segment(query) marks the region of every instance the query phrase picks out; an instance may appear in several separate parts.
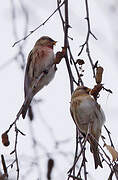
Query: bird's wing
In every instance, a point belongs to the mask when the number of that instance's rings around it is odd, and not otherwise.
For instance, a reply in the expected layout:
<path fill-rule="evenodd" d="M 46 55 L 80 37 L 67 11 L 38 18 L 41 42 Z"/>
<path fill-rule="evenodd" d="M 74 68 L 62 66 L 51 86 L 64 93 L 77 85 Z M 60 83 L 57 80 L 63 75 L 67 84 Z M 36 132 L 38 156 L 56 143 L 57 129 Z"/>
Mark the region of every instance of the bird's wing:
<path fill-rule="evenodd" d="M 70 107 L 70 112 L 76 126 L 78 127 L 77 118 L 77 112 L 76 114 L 78 105 L 77 101 L 73 101 L 72 99 Z"/>
<path fill-rule="evenodd" d="M 32 60 L 32 54 L 33 54 L 32 50 L 31 50 L 28 56 L 28 59 L 25 72 L 24 86 L 25 97 L 28 93 L 28 92 L 30 84 L 32 78 L 30 77 L 33 77 L 33 68 L 30 68 Z"/>
<path fill-rule="evenodd" d="M 91 133 L 95 136 L 93 137 L 96 137 L 96 139 L 99 139 L 99 137 L 101 133 L 101 129 L 103 124 L 104 124 L 105 118 L 104 114 L 100 107 L 97 103 L 93 98 L 89 97 L 90 98 L 86 99 L 86 102 L 83 102 L 78 109 L 78 121 L 80 121 L 80 125 L 82 121 L 83 122 L 90 124 L 91 130 L 90 129 Z"/>
<path fill-rule="evenodd" d="M 75 122 L 73 112 L 70 106 L 70 111 L 72 118 L 74 121 Z M 77 123 L 75 123 L 75 124 L 76 124 Z"/>
<path fill-rule="evenodd" d="M 70 111 L 72 118 L 76 126 L 79 131 L 83 136 L 84 137 L 85 137 L 85 133 L 83 133 L 78 125 L 77 120 L 76 114 L 77 116 L 76 112 L 78 104 L 75 102 L 71 102 Z M 74 114 L 75 114 L 75 115 L 74 116 Z"/>

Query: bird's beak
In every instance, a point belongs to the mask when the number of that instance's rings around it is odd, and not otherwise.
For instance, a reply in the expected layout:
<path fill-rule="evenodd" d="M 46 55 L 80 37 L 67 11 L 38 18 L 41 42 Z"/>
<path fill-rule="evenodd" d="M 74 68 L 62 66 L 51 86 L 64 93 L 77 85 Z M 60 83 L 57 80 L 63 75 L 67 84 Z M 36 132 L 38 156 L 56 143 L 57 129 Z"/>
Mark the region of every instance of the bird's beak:
<path fill-rule="evenodd" d="M 57 41 L 53 41 L 53 45 L 56 45 Z"/>
<path fill-rule="evenodd" d="M 89 93 L 91 92 L 91 89 L 89 88 L 87 88 L 86 92 Z"/>

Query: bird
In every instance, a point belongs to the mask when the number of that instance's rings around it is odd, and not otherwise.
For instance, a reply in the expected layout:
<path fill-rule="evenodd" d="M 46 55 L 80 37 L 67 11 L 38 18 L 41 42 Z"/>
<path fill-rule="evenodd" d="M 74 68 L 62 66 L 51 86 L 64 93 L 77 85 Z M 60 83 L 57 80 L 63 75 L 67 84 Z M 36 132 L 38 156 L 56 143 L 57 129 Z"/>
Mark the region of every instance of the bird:
<path fill-rule="evenodd" d="M 89 88 L 85 86 L 78 86 L 72 94 L 71 98 L 70 107 L 70 111 L 73 119 L 77 127 L 83 136 L 86 137 L 87 133 L 89 134 L 88 139 L 88 140 L 90 144 L 90 149 L 93 154 L 94 159 L 95 169 L 99 166 L 102 168 L 102 163 L 100 159 L 98 145 L 101 134 L 102 126 L 104 125 L 105 119 L 105 115 L 101 107 L 100 106 L 90 94 L 90 88 Z"/>
<path fill-rule="evenodd" d="M 48 85 L 53 78 L 54 78 L 56 70 L 56 66 L 54 63 L 55 56 L 53 50 L 55 44 L 56 46 L 57 41 L 56 41 L 51 38 L 47 36 L 42 36 L 41 38 L 37 40 L 33 48 L 30 52 L 28 56 L 27 61 L 25 72 L 24 85 L 24 91 L 25 99 L 21 109 L 21 112 L 23 119 L 25 118 L 27 111 L 33 98 L 44 86 Z"/>

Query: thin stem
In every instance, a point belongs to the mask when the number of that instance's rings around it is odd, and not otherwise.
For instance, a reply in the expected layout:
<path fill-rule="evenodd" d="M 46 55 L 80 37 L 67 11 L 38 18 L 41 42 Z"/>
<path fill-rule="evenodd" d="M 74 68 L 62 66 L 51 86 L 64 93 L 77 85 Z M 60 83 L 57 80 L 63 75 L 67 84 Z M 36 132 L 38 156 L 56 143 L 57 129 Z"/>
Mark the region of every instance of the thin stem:
<path fill-rule="evenodd" d="M 25 40 L 32 34 L 36 31 L 41 27 L 44 25 L 45 25 L 45 24 L 57 11 L 60 7 L 62 7 L 65 2 L 64 0 L 56 10 L 55 8 L 55 10 L 44 22 L 34 29 L 35 30 L 30 31 L 30 33 L 21 39 L 15 42 L 12 47 L 13 47 L 20 42 Z"/>
<path fill-rule="evenodd" d="M 19 180 L 19 164 L 18 160 L 17 147 L 18 134 L 18 130 L 16 124 L 15 125 L 15 130 L 16 134 L 15 143 L 15 147 L 14 151 L 15 149 L 15 154 L 16 166 L 17 170 L 16 168 L 17 174 L 17 180 Z"/>
<path fill-rule="evenodd" d="M 113 142 L 111 138 L 111 137 L 110 133 L 111 134 L 110 132 L 104 124 L 104 127 L 108 134 L 110 142 L 112 147 L 114 148 Z"/>
<path fill-rule="evenodd" d="M 70 85 L 71 95 L 73 91 L 74 90 L 73 83 L 73 77 L 69 62 L 67 50 L 68 46 L 68 31 L 69 25 L 68 27 L 69 22 L 68 17 L 68 0 L 66 0 L 65 3 L 65 19 L 64 34 L 64 46 L 66 50 L 65 55 L 65 59 L 68 72 L 70 81 Z"/>

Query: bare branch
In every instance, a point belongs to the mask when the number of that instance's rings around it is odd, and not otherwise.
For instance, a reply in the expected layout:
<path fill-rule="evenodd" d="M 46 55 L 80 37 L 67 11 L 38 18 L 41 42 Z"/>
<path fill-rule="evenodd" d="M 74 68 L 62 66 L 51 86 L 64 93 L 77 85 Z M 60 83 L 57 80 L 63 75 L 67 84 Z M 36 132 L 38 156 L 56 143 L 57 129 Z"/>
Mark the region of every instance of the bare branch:
<path fill-rule="evenodd" d="M 8 174 L 6 164 L 3 153 L 1 156 L 1 159 L 4 172 L 4 173 L 8 178 Z"/>
<path fill-rule="evenodd" d="M 35 30 L 30 31 L 30 33 L 21 39 L 15 42 L 12 47 L 13 47 L 20 42 L 25 40 L 32 34 L 36 31 L 41 27 L 45 25 L 45 24 L 57 11 L 61 6 L 64 6 L 62 5 L 66 2 L 64 1 L 58 6 L 60 7 L 56 9 L 44 22 L 34 29 Z"/>
<path fill-rule="evenodd" d="M 17 170 L 16 168 L 17 174 L 17 180 L 19 180 L 19 164 L 18 160 L 17 147 L 18 133 L 17 127 L 15 123 L 15 130 L 16 134 L 15 141 L 15 146 L 14 151 L 15 149 L 15 154 L 16 166 Z"/>
<path fill-rule="evenodd" d="M 108 134 L 110 142 L 112 147 L 114 148 L 113 142 L 111 137 L 111 133 L 110 132 L 104 124 L 104 127 Z"/>
<path fill-rule="evenodd" d="M 80 51 L 78 55 L 79 57 L 81 55 L 83 51 L 85 46 L 86 46 L 86 51 L 91 65 L 93 73 L 93 77 L 95 78 L 95 73 L 94 64 L 90 53 L 89 46 L 89 38 L 91 34 L 97 41 L 97 39 L 93 33 L 92 33 L 90 24 L 89 11 L 88 4 L 88 0 L 85 0 L 86 12 L 86 18 L 85 18 L 87 21 L 88 30 L 87 34 L 86 39 L 83 45 L 81 45 L 81 47 Z"/>

